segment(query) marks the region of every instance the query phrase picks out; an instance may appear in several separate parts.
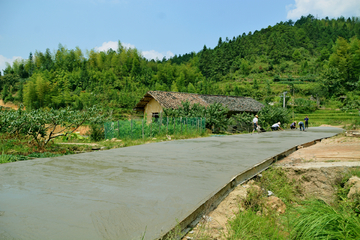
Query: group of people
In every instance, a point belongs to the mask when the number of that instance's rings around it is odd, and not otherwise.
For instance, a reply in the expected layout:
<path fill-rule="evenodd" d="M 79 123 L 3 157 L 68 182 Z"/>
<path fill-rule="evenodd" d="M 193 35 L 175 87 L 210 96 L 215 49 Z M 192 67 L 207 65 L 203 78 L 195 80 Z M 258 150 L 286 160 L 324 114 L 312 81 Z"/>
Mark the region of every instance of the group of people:
<path fill-rule="evenodd" d="M 301 132 L 302 131 L 306 131 L 304 130 L 309 127 L 308 126 L 309 119 L 307 115 L 304 119 L 304 123 L 303 121 L 300 121 L 298 124 Z M 291 129 L 296 129 L 296 125 L 297 123 L 295 120 L 290 126 Z"/>
<path fill-rule="evenodd" d="M 305 128 L 308 128 L 308 125 L 309 119 L 307 115 L 304 119 L 304 123 L 303 121 L 301 121 L 298 123 L 300 130 L 301 131 L 305 131 Z M 255 131 L 259 131 L 260 127 L 258 124 L 258 115 L 255 115 L 254 119 L 253 117 L 253 134 Z M 281 130 L 285 130 L 280 127 L 281 123 L 282 122 L 277 122 L 271 126 L 271 130 L 274 131 Z M 291 129 L 296 129 L 296 125 L 297 123 L 295 120 L 290 126 Z"/>

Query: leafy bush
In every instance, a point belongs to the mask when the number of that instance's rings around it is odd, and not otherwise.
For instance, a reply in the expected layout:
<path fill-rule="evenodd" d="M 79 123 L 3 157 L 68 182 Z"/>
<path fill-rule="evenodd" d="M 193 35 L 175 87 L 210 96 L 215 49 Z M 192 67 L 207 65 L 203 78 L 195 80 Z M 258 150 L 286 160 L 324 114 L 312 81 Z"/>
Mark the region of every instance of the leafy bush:
<path fill-rule="evenodd" d="M 275 75 L 273 79 L 274 82 L 279 82 L 281 79 L 279 75 Z"/>
<path fill-rule="evenodd" d="M 302 193 L 300 183 L 294 180 L 289 180 L 284 170 L 280 168 L 270 168 L 262 173 L 263 177 L 260 180 L 260 184 L 263 189 L 266 189 L 276 193 L 277 197 L 281 198 L 285 203 L 298 202 L 299 200 L 298 196 Z"/>
<path fill-rule="evenodd" d="M 228 111 L 229 110 L 220 103 L 215 103 L 210 105 L 206 107 L 202 106 L 199 104 L 195 104 L 191 105 L 189 101 L 183 102 L 181 106 L 177 109 L 164 109 L 165 116 L 174 117 L 192 117 L 190 118 L 197 117 L 206 117 L 206 127 L 213 130 L 214 132 L 218 132 L 226 129 L 229 123 L 229 119 L 227 117 Z"/>
<path fill-rule="evenodd" d="M 102 126 L 103 125 L 91 124 L 90 127 L 90 132 L 89 130 L 90 138 L 93 141 L 95 141 L 97 142 L 103 140 L 105 138 L 104 129 Z"/>
<path fill-rule="evenodd" d="M 316 109 L 317 111 L 317 106 L 315 102 L 307 99 L 300 98 L 296 98 L 295 101 L 295 111 L 298 113 L 310 113 L 315 111 Z"/>
<path fill-rule="evenodd" d="M 207 128 L 211 128 L 216 132 L 221 131 L 226 129 L 229 123 L 229 119 L 227 117 L 228 109 L 224 107 L 223 107 L 221 103 L 215 103 L 213 104 L 212 104 L 206 108 L 206 116 L 205 114 L 206 120 L 206 124 Z"/>
<path fill-rule="evenodd" d="M 16 157 L 15 156 L 2 153 L 0 156 L 0 163 L 3 163 L 12 162 L 16 161 Z"/>
<path fill-rule="evenodd" d="M 360 109 L 360 96 L 353 94 L 355 93 L 349 92 L 346 94 L 346 98 L 344 100 L 343 105 L 341 109 L 341 110 L 345 111 L 357 109 Z"/>
<path fill-rule="evenodd" d="M 274 107 L 269 105 L 265 105 L 265 107 L 261 109 L 258 113 L 259 119 L 259 125 L 263 127 L 268 127 L 277 122 L 281 122 L 283 124 L 289 123 L 291 119 L 290 113 L 288 109 L 280 107 Z"/>
<path fill-rule="evenodd" d="M 252 121 L 254 117 L 252 114 L 245 112 L 238 114 L 232 116 L 231 120 L 231 124 L 236 125 L 238 131 L 246 131 L 250 132 L 253 128 L 253 124 Z"/>

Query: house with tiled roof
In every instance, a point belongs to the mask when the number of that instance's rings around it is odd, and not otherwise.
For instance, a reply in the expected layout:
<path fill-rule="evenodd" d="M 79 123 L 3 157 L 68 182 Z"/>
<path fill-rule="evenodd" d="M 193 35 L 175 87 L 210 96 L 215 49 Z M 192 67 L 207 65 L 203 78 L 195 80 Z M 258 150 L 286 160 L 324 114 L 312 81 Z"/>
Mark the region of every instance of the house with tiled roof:
<path fill-rule="evenodd" d="M 144 116 L 148 119 L 152 119 L 152 117 L 156 117 L 160 116 L 163 112 L 163 108 L 169 108 L 176 109 L 180 106 L 182 106 L 182 102 L 188 101 L 191 105 L 195 104 L 199 104 L 205 107 L 214 103 L 221 103 L 225 107 L 229 108 L 229 115 L 235 114 L 243 112 L 253 113 L 254 114 L 261 110 L 264 106 L 263 104 L 249 97 L 232 96 L 216 95 L 205 95 L 189 93 L 177 92 L 153 91 L 148 91 L 144 96 L 136 105 L 133 110 L 144 112 Z"/>

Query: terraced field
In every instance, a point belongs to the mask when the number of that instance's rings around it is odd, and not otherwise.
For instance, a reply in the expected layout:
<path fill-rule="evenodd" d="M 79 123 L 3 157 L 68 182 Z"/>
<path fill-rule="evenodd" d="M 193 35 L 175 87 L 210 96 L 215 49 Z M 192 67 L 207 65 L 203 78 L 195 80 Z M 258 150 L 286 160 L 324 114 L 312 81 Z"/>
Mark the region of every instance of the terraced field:
<path fill-rule="evenodd" d="M 316 110 L 315 112 L 307 114 L 296 114 L 295 112 L 295 121 L 299 121 L 304 119 L 306 115 L 307 116 L 309 117 L 309 126 L 319 126 L 323 124 L 332 125 L 345 125 L 353 123 L 356 121 L 360 123 L 360 111 L 355 110 L 351 111 L 344 112 L 340 110 L 329 110 L 319 109 L 321 110 Z"/>

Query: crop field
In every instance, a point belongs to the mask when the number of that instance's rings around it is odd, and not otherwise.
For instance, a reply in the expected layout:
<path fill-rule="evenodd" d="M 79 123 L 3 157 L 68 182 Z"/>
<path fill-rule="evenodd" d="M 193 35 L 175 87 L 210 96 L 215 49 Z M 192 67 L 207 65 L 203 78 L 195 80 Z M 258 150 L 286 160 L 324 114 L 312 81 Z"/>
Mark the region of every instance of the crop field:
<path fill-rule="evenodd" d="M 179 134 L 184 135 L 194 133 L 199 133 L 200 135 L 205 132 L 205 118 L 163 118 L 159 119 L 152 119 L 151 123 L 147 124 L 145 120 L 138 120 L 122 121 L 108 122 L 104 124 L 105 134 L 105 139 L 117 138 L 120 139 L 140 139 L 151 138 L 157 136 L 161 136 Z"/>
<path fill-rule="evenodd" d="M 332 125 L 347 125 L 356 122 L 360 121 L 360 118 L 359 111 L 349 111 L 345 112 L 338 110 L 327 110 L 319 109 L 321 110 L 316 110 L 315 112 L 307 114 L 296 114 L 295 112 L 295 116 L 294 121 L 299 121 L 303 120 L 307 115 L 309 119 L 309 125 L 312 126 L 319 126 L 323 124 Z"/>

